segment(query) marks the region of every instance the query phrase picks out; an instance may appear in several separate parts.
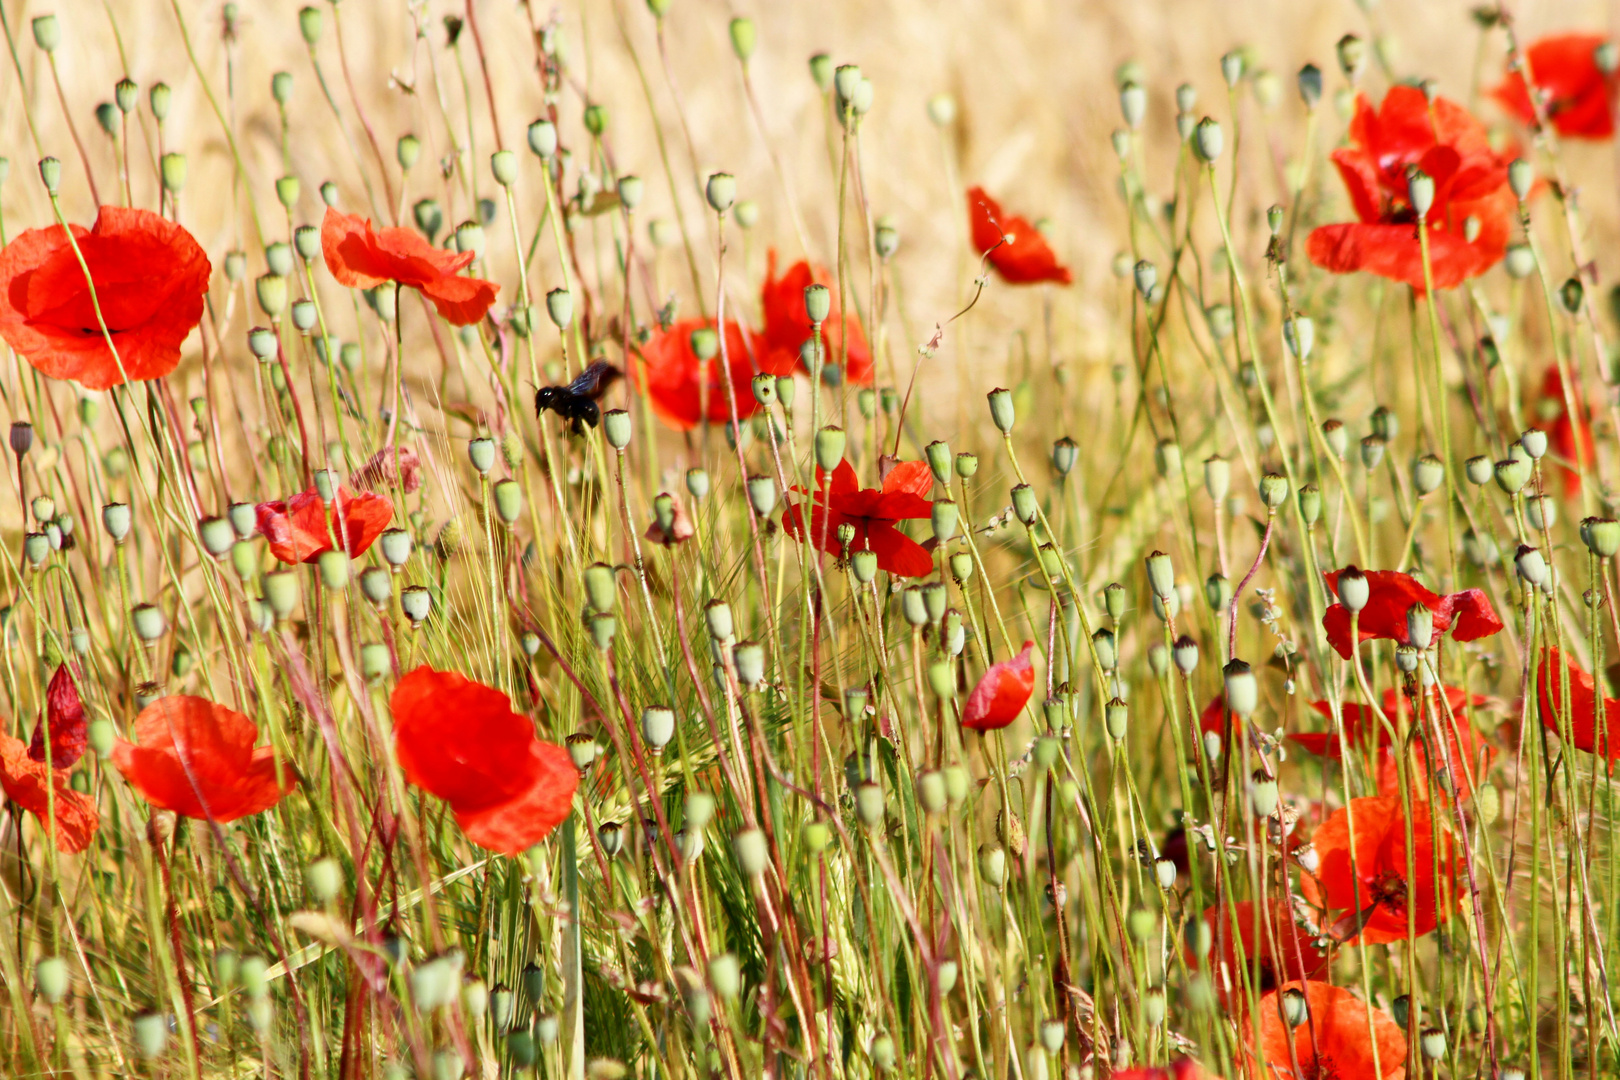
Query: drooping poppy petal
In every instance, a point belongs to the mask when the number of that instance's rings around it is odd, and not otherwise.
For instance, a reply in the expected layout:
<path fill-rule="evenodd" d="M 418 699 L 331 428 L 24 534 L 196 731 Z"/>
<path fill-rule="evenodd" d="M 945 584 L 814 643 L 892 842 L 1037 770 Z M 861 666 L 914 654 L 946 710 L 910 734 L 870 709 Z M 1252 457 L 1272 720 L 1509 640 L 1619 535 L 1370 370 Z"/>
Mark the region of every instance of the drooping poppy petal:
<path fill-rule="evenodd" d="M 1408 574 L 1396 571 L 1363 571 L 1369 582 L 1369 599 L 1356 621 L 1359 641 L 1382 639 L 1408 644 L 1407 613 L 1413 606 L 1422 605 L 1432 613 L 1433 636 L 1429 642 L 1417 643 L 1422 647 L 1431 646 L 1449 628 L 1457 641 L 1470 641 L 1493 635 L 1503 629 L 1503 624 L 1482 590 L 1470 589 L 1443 597 L 1429 590 Z M 1352 655 L 1350 612 L 1340 603 L 1334 603 L 1324 613 L 1323 626 L 1330 644 L 1346 660 Z M 1337 597 L 1340 570 L 1325 574 L 1329 588 Z"/>
<path fill-rule="evenodd" d="M 1006 214 L 998 203 L 981 188 L 975 187 L 967 191 L 973 249 L 976 255 L 988 255 L 988 260 L 1005 282 L 1012 284 L 1046 282 L 1067 285 L 1073 282 L 1072 272 L 1060 262 L 1038 229 L 1024 218 Z"/>
<path fill-rule="evenodd" d="M 87 726 L 84 708 L 68 664 L 61 664 L 54 674 L 46 692 L 46 715 L 36 726 L 28 751 L 29 757 L 57 769 L 70 769 L 84 753 L 87 741 Z M 46 746 L 47 730 L 49 734 L 49 755 Z"/>
<path fill-rule="evenodd" d="M 1312 903 L 1338 919 L 1336 937 L 1349 944 L 1363 937 L 1369 943 L 1386 943 L 1406 939 L 1409 911 L 1417 937 L 1429 933 L 1459 907 L 1460 893 L 1456 880 L 1457 867 L 1450 835 L 1442 830 L 1437 861 L 1431 819 L 1424 803 L 1412 804 L 1412 866 L 1409 874 L 1405 817 L 1399 796 L 1353 798 L 1348 806 L 1333 812 L 1311 837 L 1319 859 L 1317 872 L 1301 874 L 1301 893 Z"/>
<path fill-rule="evenodd" d="M 271 808 L 297 784 L 290 763 L 277 760 L 272 746 L 257 746 L 258 728 L 248 717 L 202 697 L 175 694 L 155 701 L 137 716 L 134 726 L 135 742 L 118 739 L 111 754 L 114 765 L 150 804 L 192 818 L 227 823 Z"/>
<path fill-rule="evenodd" d="M 68 769 L 52 768 L 30 756 L 27 744 L 11 736 L 0 734 L 0 786 L 6 797 L 36 816 L 48 832 L 53 818 L 55 826 L 53 836 L 59 851 L 73 855 L 87 848 L 99 825 L 99 817 L 94 800 L 88 795 L 77 792 L 71 787 Z"/>
<path fill-rule="evenodd" d="M 1583 670 L 1561 650 L 1549 648 L 1543 651 L 1536 678 L 1541 721 L 1544 726 L 1562 739 L 1567 736 L 1571 745 L 1610 763 L 1620 760 L 1620 701 L 1606 697 L 1601 697 L 1602 717 L 1598 716 L 1599 698 L 1594 677 Z M 1568 703 L 1565 708 L 1564 682 L 1567 677 Z"/>
<path fill-rule="evenodd" d="M 520 854 L 541 841 L 569 816 L 580 775 L 565 748 L 534 739 L 529 747 L 531 781 L 525 789 L 508 801 L 482 810 L 456 811 L 456 820 L 469 840 L 487 849 L 509 855 Z"/>
<path fill-rule="evenodd" d="M 814 328 L 805 309 L 805 288 L 816 283 L 827 285 L 831 293 L 830 313 L 820 327 L 826 363 L 835 363 L 841 354 L 846 326 L 848 333 L 848 350 L 844 378 L 855 385 L 868 386 L 873 382 L 873 360 L 860 321 L 851 313 L 846 316 L 840 305 L 836 285 L 828 271 L 802 260 L 794 264 L 780 277 L 776 276 L 777 254 L 773 248 L 768 253 L 767 276 L 760 293 L 764 321 L 763 342 L 770 359 L 770 371 L 803 369 L 801 346 L 813 337 Z"/>
<path fill-rule="evenodd" d="M 351 558 L 360 557 L 391 523 L 394 504 L 384 496 L 367 490 L 356 494 L 340 488 L 330 512 L 315 489 L 311 488 L 288 499 L 259 504 L 256 508 L 257 525 L 277 559 L 288 564 L 310 562 L 342 541 Z"/>
<path fill-rule="evenodd" d="M 811 509 L 808 539 L 815 547 L 840 558 L 846 554 L 837 534 L 840 525 L 849 524 L 854 530 L 847 552 L 870 550 L 877 554 L 879 569 L 906 578 L 926 576 L 935 568 L 932 554 L 897 528 L 897 521 L 930 517 L 933 505 L 917 492 L 930 489 L 933 481 L 925 462 L 901 462 L 891 471 L 882 489 L 861 489 L 853 468 L 846 459 L 830 474 L 817 469 L 818 489 Z M 796 540 L 807 540 L 802 503 L 789 505 L 782 520 L 784 530 Z"/>
<path fill-rule="evenodd" d="M 713 320 L 694 318 L 676 322 L 668 330 L 656 331 L 627 365 L 632 384 L 646 396 L 656 416 L 667 426 L 682 431 L 693 429 L 704 419 L 713 424 L 723 424 L 732 420 L 732 409 L 727 399 L 720 353 L 703 363 L 692 349 L 691 332 L 715 325 Z M 781 375 L 793 372 L 793 364 L 766 351 L 761 338 L 734 321 L 726 320 L 725 356 L 729 363 L 732 400 L 738 420 L 750 418 L 761 408 L 752 391 L 757 359 L 760 371 Z"/>
<path fill-rule="evenodd" d="M 499 286 L 492 282 L 460 275 L 476 256 L 471 252 L 454 253 L 433 247 L 420 233 L 405 227 L 386 227 L 378 231 L 368 219 L 327 208 L 322 227 L 322 253 L 327 266 L 340 283 L 351 288 L 372 288 L 388 280 L 419 290 L 433 302 L 440 315 L 454 325 L 469 325 L 482 319 L 496 300 Z"/>
<path fill-rule="evenodd" d="M 1026 640 L 1020 652 L 1010 659 L 991 665 L 964 703 L 961 721 L 963 727 L 981 731 L 998 730 L 1009 726 L 1023 710 L 1033 693 L 1035 677 L 1032 661 L 1033 641 Z"/>
<path fill-rule="evenodd" d="M 1363 1002 L 1349 991 L 1320 981 L 1291 982 L 1265 995 L 1258 1004 L 1265 1066 L 1256 1074 L 1279 1080 L 1350 1080 L 1403 1080 L 1406 1074 L 1407 1042 L 1403 1031 L 1388 1014 Z M 1303 993 L 1309 1021 L 1291 1029 L 1282 1012 L 1281 995 L 1291 990 Z"/>
<path fill-rule="evenodd" d="M 1597 64 L 1596 52 L 1608 39 L 1599 34 L 1574 32 L 1544 37 L 1524 50 L 1531 78 L 1542 95 L 1544 115 L 1561 136 L 1590 139 L 1606 139 L 1614 134 L 1614 121 L 1610 98 L 1610 79 Z M 1522 71 L 1510 71 L 1505 80 L 1491 91 L 1491 96 L 1514 117 L 1529 126 L 1535 123 L 1535 112 Z"/>
<path fill-rule="evenodd" d="M 1269 913 L 1252 901 L 1239 901 L 1229 909 L 1222 903 L 1205 910 L 1203 918 L 1220 947 L 1210 960 L 1216 992 L 1224 1003 L 1240 1001 L 1245 991 L 1241 967 L 1248 967 L 1248 988 L 1256 993 L 1267 993 L 1284 981 L 1319 978 L 1329 970 L 1330 958 L 1310 932 L 1299 926 L 1286 903 L 1275 903 Z M 1189 968 L 1197 968 L 1198 957 L 1189 947 L 1185 950 Z"/>
<path fill-rule="evenodd" d="M 71 225 L 72 239 L 61 226 L 27 230 L 0 252 L 0 335 L 31 365 L 50 378 L 75 380 L 87 389 L 103 390 L 130 380 L 141 381 L 168 376 L 179 363 L 182 344 L 201 319 L 212 266 L 199 244 L 183 227 L 147 210 L 104 206 L 90 230 Z M 109 349 L 103 325 L 111 337 L 113 349 Z M 94 291 L 84 277 L 87 266 Z"/>

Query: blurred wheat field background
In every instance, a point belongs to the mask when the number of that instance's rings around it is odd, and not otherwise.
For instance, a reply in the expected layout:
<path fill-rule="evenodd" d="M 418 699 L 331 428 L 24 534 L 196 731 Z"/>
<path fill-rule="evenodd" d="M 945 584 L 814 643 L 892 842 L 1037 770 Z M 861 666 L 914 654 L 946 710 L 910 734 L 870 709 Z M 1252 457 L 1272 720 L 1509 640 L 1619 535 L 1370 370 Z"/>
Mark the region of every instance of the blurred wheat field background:
<path fill-rule="evenodd" d="M 0 0 L 9 49 L 0 59 L 0 421 L 12 425 L 0 491 L 0 1076 L 175 1077 L 915 1080 L 1331 1080 L 1620 1075 L 1620 882 L 1612 763 L 1620 758 L 1619 483 L 1620 153 L 1610 131 L 1572 129 L 1577 100 L 1606 122 L 1617 105 L 1614 3 L 1323 3 L 591 0 Z M 1533 72 L 1546 97 L 1517 114 L 1497 90 L 1531 42 L 1588 34 Z M 177 336 L 153 371 L 126 371 L 148 334 Z M 591 362 L 608 366 L 602 393 L 563 390 Z M 136 234 L 117 243 L 83 232 L 99 214 Z"/>

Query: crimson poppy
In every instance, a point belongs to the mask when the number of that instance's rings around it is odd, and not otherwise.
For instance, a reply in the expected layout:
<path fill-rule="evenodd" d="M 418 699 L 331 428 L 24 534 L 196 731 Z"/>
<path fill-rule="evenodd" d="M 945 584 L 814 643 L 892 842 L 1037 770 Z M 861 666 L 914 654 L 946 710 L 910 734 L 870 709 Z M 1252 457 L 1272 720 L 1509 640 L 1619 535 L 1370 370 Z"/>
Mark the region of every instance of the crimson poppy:
<path fill-rule="evenodd" d="M 1543 651 L 1543 658 L 1537 673 L 1537 688 L 1542 725 L 1562 738 L 1567 724 L 1570 742 L 1578 749 L 1598 755 L 1610 763 L 1620 759 L 1620 701 L 1602 696 L 1603 722 L 1600 729 L 1597 719 L 1598 696 L 1594 677 L 1583 670 L 1561 650 L 1550 648 Z M 1569 690 L 1568 716 L 1563 715 L 1563 678 L 1560 667 L 1567 670 Z"/>
<path fill-rule="evenodd" d="M 1398 728 L 1398 714 L 1406 713 L 1411 730 L 1412 768 L 1420 783 L 1413 785 L 1413 795 L 1429 798 L 1428 773 L 1443 770 L 1448 759 L 1455 772 L 1457 797 L 1466 799 L 1477 781 L 1495 757 L 1495 750 L 1471 724 L 1468 710 L 1489 700 L 1482 695 L 1471 695 L 1462 689 L 1446 686 L 1444 706 L 1434 688 L 1430 688 L 1431 719 L 1422 724 L 1412 715 L 1413 701 L 1395 688 L 1386 689 L 1382 696 L 1382 713 Z M 1372 739 L 1378 750 L 1378 789 L 1381 794 L 1399 794 L 1399 771 L 1395 756 L 1390 750 L 1394 738 L 1379 720 L 1376 711 L 1359 703 L 1346 703 L 1340 706 L 1345 744 L 1355 748 Z M 1293 732 L 1286 737 L 1312 754 L 1332 760 L 1341 759 L 1341 744 L 1336 732 Z M 1445 754 L 1437 753 L 1431 767 L 1427 749 L 1430 724 L 1448 732 L 1450 744 Z M 1331 721 L 1332 705 L 1323 699 L 1312 703 L 1313 709 Z"/>
<path fill-rule="evenodd" d="M 1542 38 L 1529 46 L 1525 54 L 1534 83 L 1542 98 L 1544 115 L 1561 136 L 1603 140 L 1614 135 L 1614 120 L 1610 102 L 1611 78 L 1597 65 L 1596 52 L 1608 39 L 1600 34 L 1574 32 Z M 1535 112 L 1522 71 L 1511 71 L 1503 82 L 1491 90 L 1491 96 L 1512 115 L 1527 125 L 1535 125 Z"/>
<path fill-rule="evenodd" d="M 1122 1070 L 1112 1071 L 1113 1080 L 1204 1080 L 1208 1075 L 1199 1064 L 1191 1059 L 1184 1058 L 1165 1066 L 1159 1067 L 1151 1066 Z"/>
<path fill-rule="evenodd" d="M 1310 932 L 1299 926 L 1286 902 L 1274 902 L 1268 919 L 1261 919 L 1262 910 L 1254 901 L 1238 901 L 1229 909 L 1223 903 L 1209 907 L 1202 916 L 1221 946 L 1219 955 L 1211 958 L 1217 991 L 1223 1002 L 1238 1001 L 1242 992 L 1238 947 L 1241 942 L 1242 955 L 1249 971 L 1250 990 L 1265 994 L 1284 980 L 1311 979 L 1326 974 L 1331 960 Z M 1197 955 L 1188 947 L 1185 957 L 1189 966 L 1197 966 Z"/>
<path fill-rule="evenodd" d="M 328 207 L 322 225 L 322 255 L 333 276 L 346 287 L 368 289 L 390 280 L 419 290 L 447 321 L 459 326 L 474 324 L 483 318 L 495 301 L 499 287 L 496 283 L 460 274 L 476 258 L 473 252 L 456 253 L 433 247 L 419 232 L 403 227 L 374 228 L 370 220 Z"/>
<path fill-rule="evenodd" d="M 259 504 L 256 508 L 257 525 L 278 560 L 291 564 L 314 561 L 323 552 L 333 549 L 341 537 L 351 558 L 359 558 L 391 523 L 394 508 L 388 498 L 368 491 L 353 494 L 340 487 L 330 512 L 314 487 L 288 499 Z"/>
<path fill-rule="evenodd" d="M 1397 571 L 1363 571 L 1369 583 L 1369 599 L 1358 615 L 1357 632 L 1358 640 L 1385 639 L 1408 645 L 1407 613 L 1413 607 L 1420 604 L 1432 613 L 1433 634 L 1429 642 L 1418 643 L 1424 648 L 1430 647 L 1449 628 L 1455 641 L 1466 642 L 1494 635 L 1504 626 L 1484 592 L 1476 588 L 1442 596 L 1427 589 L 1410 575 Z M 1326 610 L 1322 622 L 1330 644 L 1346 660 L 1353 654 L 1350 634 L 1351 614 L 1342 603 L 1335 603 Z M 1354 568 L 1324 574 L 1329 588 L 1337 597 L 1340 575 Z"/>
<path fill-rule="evenodd" d="M 45 716 L 37 723 L 28 750 L 29 757 L 36 762 L 47 763 L 57 769 L 69 769 L 80 759 L 87 745 L 87 726 L 84 708 L 70 669 L 65 663 L 58 667 L 47 688 Z M 49 737 L 49 754 L 45 745 Z"/>
<path fill-rule="evenodd" d="M 645 394 L 659 419 L 674 430 L 689 431 L 706 418 L 709 423 L 722 424 L 732 420 L 732 410 L 727 401 L 719 354 L 705 362 L 699 360 L 691 345 L 692 331 L 716 325 L 712 319 L 691 318 L 674 323 L 668 330 L 656 331 L 640 349 L 640 359 L 628 364 L 632 385 Z M 753 357 L 761 360 L 761 369 L 775 375 L 791 374 L 798 358 L 777 358 L 766 353 L 762 338 L 733 320 L 727 320 L 725 347 L 737 420 L 751 418 L 760 406 L 752 391 L 752 380 L 756 372 Z"/>
<path fill-rule="evenodd" d="M 1363 935 L 1368 944 L 1386 943 L 1406 939 L 1410 911 L 1417 937 L 1431 932 L 1459 906 L 1460 892 L 1455 886 L 1456 863 L 1449 834 L 1442 831 L 1437 875 L 1436 851 L 1426 803 L 1413 802 L 1411 859 L 1415 877 L 1408 877 L 1406 822 L 1398 795 L 1354 798 L 1348 807 L 1338 809 L 1316 829 L 1312 839 L 1319 861 L 1316 873 L 1301 873 L 1301 893 L 1312 903 L 1327 912 L 1345 911 L 1332 935 L 1349 945 Z M 1351 867 L 1351 819 L 1353 815 L 1355 871 Z"/>
<path fill-rule="evenodd" d="M 1365 270 L 1422 290 L 1425 286 L 1419 235 L 1408 189 L 1407 169 L 1415 165 L 1434 180 L 1434 198 L 1427 217 L 1433 287 L 1447 289 L 1485 272 L 1503 257 L 1515 221 L 1516 199 L 1507 184 L 1507 160 L 1491 149 L 1485 128 L 1463 107 L 1441 96 L 1431 103 L 1420 88 L 1395 85 L 1376 112 L 1363 94 L 1358 96 L 1349 132 L 1350 144 L 1332 153 L 1359 221 L 1318 227 L 1309 237 L 1307 251 L 1313 263 L 1338 274 Z"/>
<path fill-rule="evenodd" d="M 0 734 L 0 788 L 8 798 L 36 816 L 48 830 L 54 817 L 54 839 L 59 851 L 70 854 L 81 852 L 88 846 L 99 825 L 99 818 L 94 799 L 72 789 L 67 768 L 51 766 L 29 754 L 29 745 L 12 736 Z"/>
<path fill-rule="evenodd" d="M 1009 726 L 1023 710 L 1033 693 L 1035 677 L 1032 661 L 1033 641 L 1026 640 L 1020 652 L 1014 657 L 991 665 L 970 694 L 963 707 L 961 721 L 963 727 L 980 731 L 998 730 Z"/>
<path fill-rule="evenodd" d="M 1347 990 L 1319 981 L 1293 982 L 1266 995 L 1260 1000 L 1261 1035 L 1266 1077 L 1285 1080 L 1403 1080 L 1406 1074 L 1407 1042 L 1401 1027 L 1384 1011 L 1369 1006 Z M 1281 995 L 1290 990 L 1304 994 L 1309 1021 L 1292 1028 L 1282 1013 Z"/>
<path fill-rule="evenodd" d="M 134 722 L 135 741 L 116 740 L 111 756 L 114 766 L 149 804 L 191 818 L 226 823 L 270 809 L 297 784 L 289 763 L 278 760 L 272 746 L 256 746 L 259 728 L 247 717 L 207 698 L 176 694 L 159 699 L 143 709 Z"/>
<path fill-rule="evenodd" d="M 772 370 L 804 370 L 801 347 L 813 337 L 814 328 L 805 310 L 805 289 L 813 283 L 825 283 L 830 276 L 824 268 L 813 268 L 807 260 L 801 260 L 791 266 L 779 279 L 776 275 L 777 253 L 772 249 L 768 255 L 767 277 L 760 293 L 764 320 L 764 348 L 769 355 Z M 846 320 L 842 313 L 836 288 L 829 287 L 831 301 L 828 315 L 821 325 L 821 335 L 826 360 L 830 365 L 839 356 L 846 325 L 848 330 L 848 350 L 844 375 L 848 382 L 868 387 L 874 380 L 872 355 L 859 320 L 851 313 Z"/>
<path fill-rule="evenodd" d="M 896 528 L 899 520 L 930 518 L 933 506 L 926 497 L 934 482 L 926 462 L 900 462 L 888 474 L 880 489 L 861 489 L 852 466 L 845 459 L 830 475 L 818 467 L 816 473 L 817 486 L 809 530 L 811 542 L 826 553 L 841 557 L 846 554 L 837 534 L 841 525 L 848 523 L 856 530 L 847 552 L 871 550 L 877 553 L 879 568 L 901 577 L 922 577 L 935 568 L 930 552 Z M 783 516 L 783 527 L 794 539 L 805 540 L 802 503 L 790 505 Z M 803 494 L 803 489 L 795 486 L 794 491 Z"/>
<path fill-rule="evenodd" d="M 75 380 L 87 389 L 104 390 L 130 380 L 141 381 L 165 377 L 179 365 L 182 344 L 201 319 L 212 266 L 200 245 L 183 227 L 147 210 L 103 206 L 90 230 L 70 225 L 73 243 L 61 225 L 24 231 L 0 252 L 0 335 L 39 372 L 51 378 Z M 86 280 L 86 266 L 95 292 Z"/>
<path fill-rule="evenodd" d="M 1550 421 L 1547 433 L 1550 451 L 1559 462 L 1551 466 L 1559 477 L 1565 498 L 1579 497 L 1583 478 L 1577 467 L 1595 462 L 1595 443 L 1591 425 L 1590 411 L 1578 391 L 1571 393 L 1581 420 L 1578 428 L 1569 411 L 1559 370 L 1555 364 L 1547 369 L 1542 380 L 1540 401 L 1537 407 L 1546 422 Z"/>
<path fill-rule="evenodd" d="M 1026 219 L 1005 213 L 998 202 L 989 196 L 982 188 L 975 187 L 967 191 L 973 249 L 979 256 L 988 253 L 988 261 L 1008 284 L 1051 282 L 1064 285 L 1072 284 L 1073 274 L 1061 263 L 1041 233 Z"/>
<path fill-rule="evenodd" d="M 537 739 L 531 721 L 514 711 L 506 694 L 454 672 L 441 672 L 424 665 L 403 676 L 392 695 L 396 757 L 407 780 L 448 803 L 466 837 L 481 846 L 507 855 L 518 854 L 538 843 L 569 815 L 580 776 L 564 748 Z"/>

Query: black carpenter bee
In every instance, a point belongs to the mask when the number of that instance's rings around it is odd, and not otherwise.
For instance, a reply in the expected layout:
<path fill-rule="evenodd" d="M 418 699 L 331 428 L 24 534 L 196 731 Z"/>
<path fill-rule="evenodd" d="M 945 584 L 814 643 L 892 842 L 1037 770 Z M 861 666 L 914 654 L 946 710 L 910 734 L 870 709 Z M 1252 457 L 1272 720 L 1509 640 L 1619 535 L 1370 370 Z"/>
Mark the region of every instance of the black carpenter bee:
<path fill-rule="evenodd" d="M 585 426 L 596 427 L 601 416 L 598 401 L 609 386 L 623 375 L 622 371 L 605 360 L 597 360 L 589 365 L 569 384 L 543 387 L 536 390 L 535 401 L 537 417 L 548 409 L 570 423 L 570 430 L 577 435 L 583 435 Z"/>

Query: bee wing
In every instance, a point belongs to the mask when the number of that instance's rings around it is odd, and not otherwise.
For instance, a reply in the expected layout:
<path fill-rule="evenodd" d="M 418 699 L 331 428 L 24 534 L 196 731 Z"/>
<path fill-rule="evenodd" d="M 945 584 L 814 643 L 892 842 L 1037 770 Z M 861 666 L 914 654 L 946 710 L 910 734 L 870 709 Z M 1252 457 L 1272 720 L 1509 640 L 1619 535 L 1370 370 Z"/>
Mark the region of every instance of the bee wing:
<path fill-rule="evenodd" d="M 622 371 L 605 360 L 598 360 L 586 367 L 583 372 L 568 385 L 567 389 L 570 394 L 582 396 L 593 400 L 599 397 L 614 381 L 622 376 Z"/>

